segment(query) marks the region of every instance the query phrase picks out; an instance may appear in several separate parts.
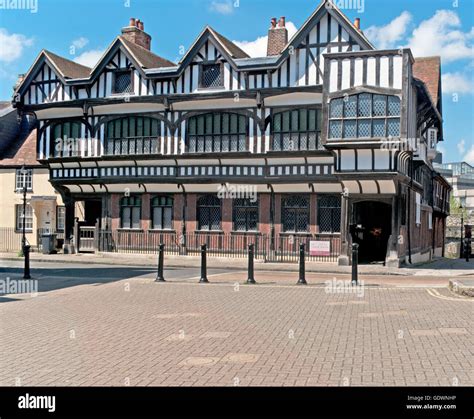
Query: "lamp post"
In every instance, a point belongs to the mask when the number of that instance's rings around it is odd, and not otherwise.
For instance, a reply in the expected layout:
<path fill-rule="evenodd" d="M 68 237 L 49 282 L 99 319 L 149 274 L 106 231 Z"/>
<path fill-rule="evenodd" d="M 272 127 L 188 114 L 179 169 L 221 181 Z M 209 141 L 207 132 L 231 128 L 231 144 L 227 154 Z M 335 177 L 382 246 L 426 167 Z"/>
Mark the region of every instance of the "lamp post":
<path fill-rule="evenodd" d="M 24 258 L 24 274 L 23 279 L 31 279 L 30 273 L 30 269 L 29 256 L 30 246 L 26 244 L 26 220 L 27 188 L 27 177 L 28 171 L 23 164 L 20 173 L 22 174 L 23 186 L 23 209 L 22 220 L 23 218 L 22 227 L 22 250 Z"/>
<path fill-rule="evenodd" d="M 463 225 L 464 221 L 463 216 L 463 207 L 461 203 L 459 208 L 461 212 L 461 223 L 460 248 L 460 257 L 462 260 L 464 253 L 464 248 L 463 243 L 464 245 L 463 232 Z"/>

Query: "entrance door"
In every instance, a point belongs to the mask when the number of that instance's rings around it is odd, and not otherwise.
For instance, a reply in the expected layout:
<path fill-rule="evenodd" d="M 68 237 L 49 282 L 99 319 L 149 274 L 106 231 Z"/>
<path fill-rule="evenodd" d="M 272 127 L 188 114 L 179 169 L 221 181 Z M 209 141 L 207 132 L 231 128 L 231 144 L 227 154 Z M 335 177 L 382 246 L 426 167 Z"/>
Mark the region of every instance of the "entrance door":
<path fill-rule="evenodd" d="M 86 226 L 95 226 L 97 220 L 99 220 L 99 224 L 101 222 L 102 214 L 102 204 L 101 200 L 86 200 L 84 203 L 84 222 Z"/>
<path fill-rule="evenodd" d="M 359 244 L 359 261 L 362 263 L 369 263 L 385 261 L 387 249 L 388 240 L 391 234 L 391 205 L 385 203 L 373 201 L 364 201 L 353 204 L 353 212 L 351 230 L 353 242 Z"/>

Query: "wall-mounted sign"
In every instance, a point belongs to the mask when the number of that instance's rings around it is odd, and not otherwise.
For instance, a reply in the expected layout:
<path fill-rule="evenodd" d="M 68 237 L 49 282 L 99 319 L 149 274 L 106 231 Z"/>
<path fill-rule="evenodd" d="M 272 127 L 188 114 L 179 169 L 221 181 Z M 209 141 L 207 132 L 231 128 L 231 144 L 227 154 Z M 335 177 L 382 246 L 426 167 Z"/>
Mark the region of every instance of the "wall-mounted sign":
<path fill-rule="evenodd" d="M 330 242 L 328 241 L 310 241 L 310 247 L 309 252 L 310 256 L 330 256 Z"/>

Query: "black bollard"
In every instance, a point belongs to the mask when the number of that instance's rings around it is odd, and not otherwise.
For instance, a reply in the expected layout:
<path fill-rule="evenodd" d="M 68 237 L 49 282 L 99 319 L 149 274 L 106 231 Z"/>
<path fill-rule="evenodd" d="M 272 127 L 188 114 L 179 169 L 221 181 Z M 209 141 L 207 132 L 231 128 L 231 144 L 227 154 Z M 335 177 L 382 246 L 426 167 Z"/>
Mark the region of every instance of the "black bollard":
<path fill-rule="evenodd" d="M 256 282 L 254 276 L 254 244 L 250 244 L 248 247 L 248 275 L 247 284 L 256 284 Z"/>
<path fill-rule="evenodd" d="M 466 262 L 469 262 L 471 250 L 471 245 L 470 240 L 469 238 L 465 238 L 464 241 L 465 241 L 464 246 L 465 258 Z"/>
<path fill-rule="evenodd" d="M 159 245 L 158 265 L 158 270 L 156 280 L 156 282 L 166 282 L 164 278 L 164 251 L 165 247 L 163 243 Z"/>
<path fill-rule="evenodd" d="M 358 254 L 359 244 L 353 242 L 352 247 L 352 285 L 358 285 Z"/>
<path fill-rule="evenodd" d="M 201 247 L 201 278 L 199 282 L 202 283 L 207 283 L 209 282 L 207 278 L 207 246 L 208 245 L 204 244 Z"/>
<path fill-rule="evenodd" d="M 297 283 L 297 284 L 302 285 L 306 285 L 307 283 L 306 279 L 305 278 L 305 244 L 300 244 L 299 265 L 299 279 Z"/>
<path fill-rule="evenodd" d="M 25 245 L 23 246 L 24 262 L 24 274 L 23 279 L 31 279 L 30 272 L 30 247 L 29 245 Z"/>

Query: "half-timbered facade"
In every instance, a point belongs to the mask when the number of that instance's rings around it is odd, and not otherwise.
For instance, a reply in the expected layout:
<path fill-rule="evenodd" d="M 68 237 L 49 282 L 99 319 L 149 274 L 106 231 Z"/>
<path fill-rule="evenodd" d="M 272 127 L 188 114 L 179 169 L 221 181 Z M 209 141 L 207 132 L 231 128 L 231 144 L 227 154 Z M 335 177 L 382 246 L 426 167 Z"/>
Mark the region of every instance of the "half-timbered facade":
<path fill-rule="evenodd" d="M 98 223 L 99 230 L 171 234 L 185 248 L 187 233 L 222 236 L 243 235 L 266 235 L 272 251 L 277 252 L 285 239 L 327 241 L 341 264 L 349 263 L 351 242 L 360 242 L 362 260 L 387 262 L 392 265 L 420 260 L 440 252 L 450 186 L 431 168 L 437 142 L 443 139 L 439 59 L 415 59 L 409 50 L 376 50 L 360 29 L 360 21 L 350 22 L 338 8 L 323 2 L 289 41 L 284 18 L 271 20 L 267 57 L 252 58 L 212 28 L 207 26 L 177 64 L 151 53 L 151 39 L 140 22 L 132 18 L 92 70 L 43 50 L 16 90 L 14 103 L 20 113 L 33 113 L 39 121 L 37 148 L 38 160 L 49 167 L 51 182 L 62 195 L 66 206 L 66 240 L 72 236 L 75 202 L 83 202 L 83 225 Z M 238 194 L 251 191 L 252 199 Z"/>

